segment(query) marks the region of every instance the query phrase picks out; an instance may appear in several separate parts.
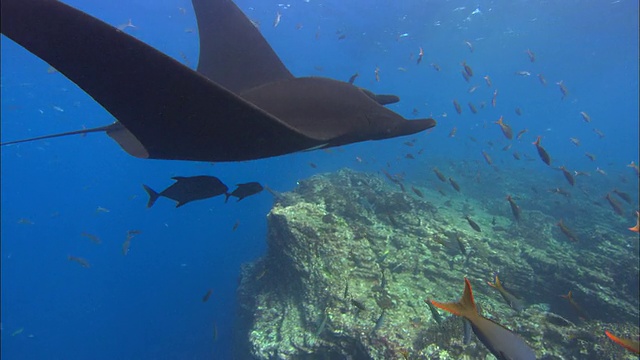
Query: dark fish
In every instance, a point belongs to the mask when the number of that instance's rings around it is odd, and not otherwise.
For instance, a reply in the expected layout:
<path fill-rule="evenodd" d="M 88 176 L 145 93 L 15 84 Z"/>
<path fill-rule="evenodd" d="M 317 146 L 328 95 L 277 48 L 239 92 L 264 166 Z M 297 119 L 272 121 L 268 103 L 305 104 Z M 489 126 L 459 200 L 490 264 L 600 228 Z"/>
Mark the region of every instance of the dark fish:
<path fill-rule="evenodd" d="M 496 273 L 494 283 L 487 282 L 487 284 L 496 289 L 511 308 L 519 312 L 523 309 L 523 305 L 521 301 L 516 297 L 512 294 L 507 291 L 502 285 L 497 274 Z"/>
<path fill-rule="evenodd" d="M 202 300 L 203 302 L 207 302 L 212 294 L 213 289 L 209 289 L 203 297 Z"/>
<path fill-rule="evenodd" d="M 357 308 L 362 311 L 364 311 L 366 310 L 366 306 L 361 302 L 355 299 L 351 299 L 351 304 L 355 306 Z"/>
<path fill-rule="evenodd" d="M 385 320 L 385 310 L 382 310 L 381 315 L 379 316 L 373 329 L 372 332 L 373 333 L 377 332 L 384 324 Z"/>
<path fill-rule="evenodd" d="M 415 157 L 411 154 L 406 154 L 405 157 L 407 159 L 415 159 Z"/>
<path fill-rule="evenodd" d="M 620 191 L 616 189 L 613 189 L 613 193 L 614 193 L 620 197 L 622 199 L 629 204 L 632 204 L 632 200 L 630 195 L 624 192 Z"/>
<path fill-rule="evenodd" d="M 624 216 L 624 210 L 621 204 L 615 199 L 610 196 L 610 193 L 607 193 L 606 198 L 609 203 L 616 214 L 621 215 L 619 216 Z"/>
<path fill-rule="evenodd" d="M 157 199 L 162 196 L 173 200 L 177 202 L 176 207 L 180 207 L 192 201 L 205 199 L 224 194 L 226 194 L 228 187 L 217 178 L 212 176 L 196 176 L 192 177 L 172 177 L 176 182 L 164 190 L 159 194 L 146 185 L 142 185 L 149 196 L 147 208 L 153 206 Z"/>
<path fill-rule="evenodd" d="M 311 162 L 309 164 L 310 167 L 315 169 L 316 167 L 317 169 L 317 165 L 315 163 Z"/>
<path fill-rule="evenodd" d="M 455 180 L 454 181 L 451 177 L 448 179 L 452 187 L 458 192 L 460 192 L 460 187 Z"/>
<path fill-rule="evenodd" d="M 480 341 L 486 346 L 489 351 L 499 359 L 535 360 L 536 354 L 518 335 L 499 324 L 478 314 L 469 281 L 465 277 L 465 287 L 463 295 L 460 301 L 456 303 L 441 303 L 431 300 L 434 305 L 455 315 L 464 317 L 471 323 L 472 329 Z"/>
<path fill-rule="evenodd" d="M 570 184 L 572 186 L 576 185 L 575 184 L 575 179 L 571 173 L 571 172 L 567 170 L 564 166 L 562 166 L 558 169 L 562 170 L 563 174 L 565 178 Z"/>
<path fill-rule="evenodd" d="M 591 123 L 591 119 L 587 112 L 582 111 L 581 113 L 580 111 L 580 114 L 585 122 L 589 123 L 590 121 Z"/>
<path fill-rule="evenodd" d="M 640 341 L 636 340 L 620 338 L 612 334 L 608 331 L 605 330 L 605 332 L 606 336 L 612 340 L 612 341 L 628 350 L 635 353 L 636 354 L 640 354 Z"/>
<path fill-rule="evenodd" d="M 510 140 L 513 138 L 513 132 L 510 126 L 509 125 L 504 123 L 503 121 L 503 117 L 501 116 L 498 121 L 494 122 L 495 123 L 499 125 L 500 125 L 502 131 L 505 137 Z"/>
<path fill-rule="evenodd" d="M 542 161 L 549 165 L 551 164 L 551 159 L 549 155 L 546 151 L 540 144 L 541 136 L 538 136 L 536 141 L 533 144 L 535 145 L 540 158 L 542 159 Z"/>
<path fill-rule="evenodd" d="M 560 90 L 562 94 L 562 99 L 564 99 L 568 94 L 568 90 L 564 84 L 563 80 L 560 81 L 556 83 L 559 87 Z"/>
<path fill-rule="evenodd" d="M 567 300 L 571 306 L 576 312 L 579 318 L 585 320 L 588 318 L 586 314 L 573 298 L 572 293 L 572 291 L 569 291 L 567 295 L 561 295 L 559 296 Z"/>
<path fill-rule="evenodd" d="M 463 344 L 468 346 L 471 342 L 471 336 L 472 332 L 471 323 L 465 318 L 463 318 Z"/>
<path fill-rule="evenodd" d="M 117 119 L 115 124 L 38 138 L 97 132 L 105 132 L 130 154 L 139 158 L 202 161 L 239 161 L 277 156 L 314 148 L 328 148 L 362 141 L 402 136 L 422 131 L 435 126 L 434 119 L 407 120 L 374 100 L 359 88 L 342 81 L 319 77 L 294 77 L 248 18 L 232 1 L 212 0 L 192 0 L 198 24 L 200 46 L 198 68 L 194 70 L 135 38 L 94 17 L 59 1 L 25 0 L 2 0 L 1 33 L 54 67 L 99 103 Z"/>
<path fill-rule="evenodd" d="M 462 113 L 462 109 L 460 105 L 457 101 L 457 100 L 454 99 L 453 102 L 453 104 L 457 113 L 460 114 Z"/>
<path fill-rule="evenodd" d="M 528 56 L 530 61 L 533 62 L 535 62 L 536 56 L 535 58 L 535 53 L 529 49 L 527 49 L 526 52 Z"/>
<path fill-rule="evenodd" d="M 520 154 L 517 152 L 515 152 L 511 155 L 513 155 L 514 159 L 519 160 L 520 160 Z"/>
<path fill-rule="evenodd" d="M 77 257 L 69 255 L 68 256 L 68 260 L 76 262 L 85 268 L 90 268 L 91 266 L 89 262 L 85 259 L 81 257 Z"/>
<path fill-rule="evenodd" d="M 469 83 L 470 82 L 470 78 L 468 74 L 463 70 L 462 69 L 461 74 L 463 77 L 465 81 Z"/>
<path fill-rule="evenodd" d="M 455 137 L 455 135 L 457 132 L 457 127 L 453 127 L 449 134 L 450 139 L 451 137 Z"/>
<path fill-rule="evenodd" d="M 520 107 L 516 107 L 515 109 L 515 113 L 519 116 L 523 115 L 522 114 L 522 111 Z"/>
<path fill-rule="evenodd" d="M 473 71 L 471 67 L 464 61 L 463 60 L 462 65 L 466 74 L 470 77 L 474 76 L 473 75 Z"/>
<path fill-rule="evenodd" d="M 506 199 L 507 199 L 510 205 L 512 213 L 516 221 L 520 221 L 521 211 L 520 207 L 517 205 L 510 195 L 507 195 Z"/>
<path fill-rule="evenodd" d="M 469 224 L 475 231 L 480 232 L 481 232 L 481 229 L 478 224 L 474 221 L 467 215 L 465 218 L 468 222 Z"/>
<path fill-rule="evenodd" d="M 418 189 L 413 186 L 411 186 L 412 191 L 421 198 L 424 198 L 424 196 L 422 192 Z"/>
<path fill-rule="evenodd" d="M 238 228 L 240 224 L 239 220 L 237 220 L 234 224 L 232 228 L 232 231 L 238 230 L 236 229 Z"/>
<path fill-rule="evenodd" d="M 422 61 L 424 54 L 424 52 L 421 46 L 419 49 L 419 53 L 417 59 L 417 64 L 421 64 L 419 63 Z"/>
<path fill-rule="evenodd" d="M 439 313 L 436 307 L 435 307 L 430 299 L 425 299 L 424 301 L 428 306 L 432 315 L 432 317 L 436 322 L 438 325 L 442 326 L 442 321 L 443 323 L 442 317 Z"/>
<path fill-rule="evenodd" d="M 97 244 L 101 244 L 102 241 L 101 240 L 98 236 L 88 233 L 84 232 L 82 232 L 81 235 L 82 236 L 89 238 L 93 243 Z"/>
<path fill-rule="evenodd" d="M 459 235 L 460 234 L 456 234 L 455 237 L 455 239 L 458 245 L 458 247 L 462 254 L 466 256 L 468 255 L 468 250 L 467 252 L 466 246 L 464 242 Z"/>
<path fill-rule="evenodd" d="M 351 76 L 348 81 L 351 84 L 353 84 L 356 79 L 359 75 L 360 74 L 356 72 L 356 73 Z"/>
<path fill-rule="evenodd" d="M 338 40 L 342 40 L 346 38 L 346 34 L 342 34 L 338 36 Z"/>
<path fill-rule="evenodd" d="M 537 75 L 538 78 L 540 82 L 543 86 L 546 86 L 547 83 L 545 78 L 544 75 L 540 73 L 540 74 Z"/>
<path fill-rule="evenodd" d="M 478 113 L 476 108 L 473 104 L 474 103 L 469 102 L 468 105 L 470 109 L 470 111 L 474 114 Z"/>
<path fill-rule="evenodd" d="M 523 135 L 527 132 L 528 132 L 528 129 L 524 129 L 522 130 L 516 135 L 516 139 L 520 140 Z"/>
<path fill-rule="evenodd" d="M 483 150 L 482 149 L 482 154 L 486 162 L 490 165 L 494 164 L 493 163 L 492 159 L 491 158 L 488 153 L 487 153 Z"/>
<path fill-rule="evenodd" d="M 592 154 L 588 153 L 585 153 L 585 156 L 589 158 L 592 161 L 596 161 L 596 156 Z"/>
<path fill-rule="evenodd" d="M 596 135 L 601 139 L 605 137 L 605 135 L 601 130 L 597 129 L 594 128 L 593 130 Z"/>
<path fill-rule="evenodd" d="M 124 242 L 123 241 L 122 250 L 122 254 L 126 256 L 128 254 L 130 247 L 131 242 L 131 238 L 129 237 L 128 236 Z"/>
<path fill-rule="evenodd" d="M 560 229 L 563 234 L 572 242 L 578 242 L 578 239 L 571 229 L 569 229 L 563 222 L 561 218 L 560 221 L 556 224 Z"/>
<path fill-rule="evenodd" d="M 256 182 L 248 182 L 250 183 L 237 184 L 237 188 L 233 192 L 225 194 L 226 198 L 225 199 L 225 203 L 230 196 L 237 197 L 239 201 L 249 196 L 260 193 L 264 189 L 260 183 Z"/>
<path fill-rule="evenodd" d="M 434 167 L 433 170 L 436 175 L 440 181 L 445 182 L 447 182 L 447 178 L 441 173 L 437 167 Z"/>

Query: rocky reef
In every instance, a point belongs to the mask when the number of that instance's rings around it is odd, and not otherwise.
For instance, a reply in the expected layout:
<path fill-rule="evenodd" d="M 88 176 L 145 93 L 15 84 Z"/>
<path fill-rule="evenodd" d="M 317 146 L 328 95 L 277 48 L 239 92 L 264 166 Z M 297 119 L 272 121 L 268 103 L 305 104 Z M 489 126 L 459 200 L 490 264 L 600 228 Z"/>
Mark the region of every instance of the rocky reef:
<path fill-rule="evenodd" d="M 604 337 L 605 328 L 622 337 L 633 338 L 638 335 L 638 242 L 624 233 L 601 224 L 587 234 L 579 232 L 579 244 L 569 242 L 559 230 L 555 219 L 538 210 L 523 210 L 521 222 L 516 222 L 507 211 L 496 215 L 486 200 L 457 194 L 450 197 L 433 190 L 416 186 L 406 192 L 377 174 L 341 170 L 336 173 L 315 176 L 301 182 L 292 193 L 275 194 L 275 203 L 268 216 L 268 251 L 264 257 L 244 266 L 238 293 L 240 322 L 236 335 L 238 359 L 484 359 L 493 357 L 475 336 L 467 345 L 463 340 L 463 321 L 441 311 L 442 321 L 437 323 L 424 300 L 428 298 L 446 302 L 457 301 L 462 294 L 464 277 L 469 278 L 483 315 L 520 334 L 536 352 L 539 359 L 636 359 L 633 355 Z M 498 271 L 506 287 L 524 302 L 524 309 L 515 312 L 488 283 Z M 562 297 L 570 290 L 581 311 L 577 311 Z M 464 217 L 474 219 L 481 231 L 474 230 Z"/>

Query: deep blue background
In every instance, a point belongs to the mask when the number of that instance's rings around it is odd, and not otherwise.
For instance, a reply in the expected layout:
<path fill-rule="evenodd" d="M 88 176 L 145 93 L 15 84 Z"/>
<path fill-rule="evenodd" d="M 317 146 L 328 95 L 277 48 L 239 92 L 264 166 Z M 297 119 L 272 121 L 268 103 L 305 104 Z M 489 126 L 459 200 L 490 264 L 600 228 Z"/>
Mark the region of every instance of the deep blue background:
<path fill-rule="evenodd" d="M 547 170 L 541 161 L 515 163 L 510 153 L 499 151 L 507 143 L 494 121 L 501 115 L 517 130 L 529 128 L 522 141 L 514 141 L 513 149 L 538 159 L 531 141 L 539 134 L 556 164 L 594 173 L 596 165 L 609 173 L 613 184 L 618 173 L 633 179 L 633 172 L 624 165 L 638 160 L 638 5 L 636 1 L 568 1 L 556 2 L 510 1 L 480 2 L 480 14 L 470 15 L 479 2 L 455 1 L 373 1 L 351 2 L 309 0 L 280 5 L 275 1 L 236 1 L 242 10 L 260 24 L 260 29 L 286 65 L 297 76 L 323 76 L 345 80 L 358 71 L 357 84 L 378 93 L 396 93 L 403 101 L 389 107 L 409 118 L 433 115 L 440 123 L 432 132 L 416 135 L 418 148 L 426 149 L 420 161 L 404 160 L 407 138 L 351 145 L 331 152 L 316 151 L 251 162 L 214 164 L 134 159 L 122 151 L 110 138 L 98 133 L 2 148 L 2 359 L 178 359 L 230 358 L 236 289 L 240 264 L 258 258 L 265 250 L 266 216 L 272 201 L 268 193 L 224 205 L 222 197 L 193 203 L 177 210 L 167 199 L 160 199 L 152 209 L 147 209 L 143 183 L 159 191 L 172 183 L 170 176 L 216 175 L 229 185 L 256 180 L 282 192 L 293 188 L 300 178 L 345 167 L 374 172 L 390 163 L 393 171 L 414 174 L 413 182 L 434 165 L 461 160 L 483 161 L 479 150 L 487 149 L 502 168 L 522 168 L 522 176 L 529 177 Z M 2 141 L 109 124 L 114 118 L 61 74 L 47 74 L 48 65 L 2 36 Z M 125 31 L 195 68 L 198 54 L 196 21 L 189 1 L 116 1 L 108 2 L 71 1 L 67 2 L 115 26 L 132 19 L 137 28 Z M 140 229 L 126 257 L 120 251 L 127 229 Z M 476 71 L 470 85 L 462 79 L 460 62 L 465 61 Z M 68 255 L 85 257 L 93 267 L 86 269 L 67 259 Z M 472 116 L 466 104 L 486 102 L 487 108 Z M 571 93 L 563 101 L 556 82 L 563 80 Z M 468 136 L 495 143 L 495 148 L 468 142 Z M 84 231 L 101 237 L 100 246 L 80 235 Z M 420 66 L 414 61 L 420 45 L 426 54 Z M 456 114 L 451 103 L 454 98 L 462 104 L 463 115 Z M 493 89 L 499 89 L 497 108 L 490 107 Z M 535 64 L 530 62 L 525 52 L 529 48 L 538 55 Z M 584 156 L 585 150 L 599 156 L 595 165 Z M 560 173 L 547 171 L 544 176 L 562 182 Z M 587 111 L 594 122 L 586 124 L 578 113 Z M 481 77 L 490 74 L 494 88 L 487 88 Z M 210 287 L 214 292 L 206 304 L 200 300 Z M 542 72 L 549 83 L 543 87 L 535 77 Z M 277 28 L 272 27 L 277 10 L 283 15 Z M 530 78 L 513 75 L 518 70 L 531 71 Z M 603 130 L 607 137 L 599 140 L 592 128 Z M 582 147 L 574 147 L 568 137 L 580 138 Z M 375 82 L 374 69 L 379 66 L 381 81 Z M 472 95 L 466 91 L 471 85 L 481 85 Z M 454 125 L 459 130 L 454 138 L 447 137 Z M 428 64 L 437 62 L 442 70 L 438 73 Z M 523 116 L 514 115 L 514 107 L 522 107 Z M 475 50 L 470 52 L 464 41 L 473 42 Z M 109 209 L 108 213 L 95 211 L 98 206 Z M 214 323 L 219 337 L 213 342 Z M 338 41 L 338 30 L 347 37 Z M 632 183 L 629 191 L 638 196 Z"/>

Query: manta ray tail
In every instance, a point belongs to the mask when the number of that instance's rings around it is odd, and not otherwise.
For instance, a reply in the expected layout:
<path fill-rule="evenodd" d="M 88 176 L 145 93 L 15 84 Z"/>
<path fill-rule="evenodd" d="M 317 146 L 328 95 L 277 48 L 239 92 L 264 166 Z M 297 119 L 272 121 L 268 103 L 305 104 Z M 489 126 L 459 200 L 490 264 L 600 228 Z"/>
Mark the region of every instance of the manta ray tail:
<path fill-rule="evenodd" d="M 115 126 L 120 126 L 119 124 L 115 123 L 110 125 L 88 129 L 79 130 L 68 132 L 48 135 L 37 137 L 6 142 L 0 144 L 0 146 L 10 145 L 15 144 L 35 141 L 40 140 L 67 136 L 80 134 L 84 134 L 96 132 L 106 132 L 110 130 L 115 128 Z"/>

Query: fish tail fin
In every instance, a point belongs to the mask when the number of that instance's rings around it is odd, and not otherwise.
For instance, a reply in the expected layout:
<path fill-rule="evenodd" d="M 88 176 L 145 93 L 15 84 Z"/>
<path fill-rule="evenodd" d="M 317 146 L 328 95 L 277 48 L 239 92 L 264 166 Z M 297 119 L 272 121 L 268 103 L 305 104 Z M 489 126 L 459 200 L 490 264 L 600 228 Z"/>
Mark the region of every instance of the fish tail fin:
<path fill-rule="evenodd" d="M 539 146 L 540 144 L 541 136 L 538 136 L 535 142 L 531 143 L 534 145 Z"/>
<path fill-rule="evenodd" d="M 159 197 L 160 195 L 148 186 L 143 184 L 143 187 L 149 196 L 149 199 L 147 204 L 147 208 L 148 208 L 152 207 L 155 202 Z"/>
<path fill-rule="evenodd" d="M 229 198 L 231 195 L 230 193 L 226 192 L 224 193 L 225 197 L 225 203 L 227 203 Z"/>
<path fill-rule="evenodd" d="M 568 295 L 559 295 L 563 298 L 570 300 L 572 300 L 572 291 L 570 291 L 566 294 Z"/>
<path fill-rule="evenodd" d="M 497 289 L 502 288 L 501 281 L 500 281 L 498 276 L 496 273 L 494 283 L 488 282 L 486 283 L 492 287 Z"/>
<path fill-rule="evenodd" d="M 494 123 L 496 124 L 503 125 L 503 116 L 499 116 L 501 117 L 496 121 Z"/>
<path fill-rule="evenodd" d="M 468 317 L 473 316 L 477 314 L 477 310 L 473 296 L 472 291 L 471 285 L 468 279 L 465 277 L 465 286 L 464 290 L 463 295 L 459 302 L 453 303 L 442 303 L 430 300 L 433 305 L 439 308 L 458 316 Z"/>

